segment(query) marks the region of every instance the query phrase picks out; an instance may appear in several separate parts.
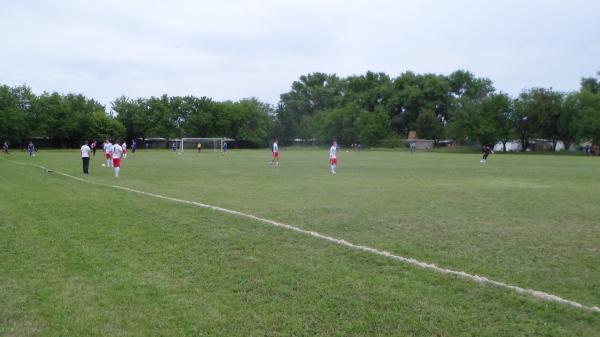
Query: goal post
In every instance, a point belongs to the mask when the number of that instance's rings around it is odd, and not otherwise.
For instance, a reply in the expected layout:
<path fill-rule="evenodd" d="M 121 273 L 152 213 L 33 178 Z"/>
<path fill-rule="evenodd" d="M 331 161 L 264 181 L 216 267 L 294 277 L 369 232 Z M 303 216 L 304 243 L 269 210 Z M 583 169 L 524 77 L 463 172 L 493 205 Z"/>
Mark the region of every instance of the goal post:
<path fill-rule="evenodd" d="M 222 151 L 223 146 L 224 138 L 181 138 L 179 146 L 179 151 L 183 153 L 184 149 L 188 150 L 194 150 L 198 151 L 200 149 L 203 151 L 209 151 L 218 152 Z M 199 145 L 201 146 L 199 149 Z"/>

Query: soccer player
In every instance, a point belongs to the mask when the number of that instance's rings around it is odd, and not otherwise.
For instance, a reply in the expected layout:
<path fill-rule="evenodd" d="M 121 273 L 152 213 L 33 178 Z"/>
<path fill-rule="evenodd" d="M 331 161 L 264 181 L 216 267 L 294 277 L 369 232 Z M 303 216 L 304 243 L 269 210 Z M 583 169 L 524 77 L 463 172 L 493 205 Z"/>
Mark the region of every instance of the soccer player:
<path fill-rule="evenodd" d="M 115 175 L 116 178 L 118 178 L 121 164 L 121 157 L 123 153 L 123 148 L 117 143 L 119 142 L 115 142 L 115 145 L 113 145 L 112 150 L 112 158 Z"/>
<path fill-rule="evenodd" d="M 410 141 L 410 150 L 411 154 L 415 152 L 416 150 L 416 144 L 413 140 L 411 143 Z"/>
<path fill-rule="evenodd" d="M 7 155 L 9 154 L 9 146 L 7 142 L 6 141 L 3 143 L 3 147 L 2 148 L 4 153 Z"/>
<path fill-rule="evenodd" d="M 30 141 L 28 145 L 28 152 L 30 157 L 35 156 L 34 151 L 35 151 L 35 147 L 32 141 Z"/>
<path fill-rule="evenodd" d="M 226 154 L 228 150 L 228 146 L 227 142 L 224 142 L 223 145 L 223 152 L 222 152 L 224 156 Z"/>
<path fill-rule="evenodd" d="M 173 142 L 171 147 L 173 152 L 176 152 L 177 147 L 175 142 Z"/>
<path fill-rule="evenodd" d="M 135 154 L 137 148 L 137 144 L 134 139 L 132 142 L 131 149 L 132 147 L 132 153 Z"/>
<path fill-rule="evenodd" d="M 198 153 L 201 153 L 202 145 L 202 143 L 198 143 L 197 146 Z"/>
<path fill-rule="evenodd" d="M 494 153 L 492 149 L 489 145 L 485 144 L 482 149 L 483 154 L 483 158 L 480 161 L 480 163 L 485 164 L 487 163 L 487 159 L 490 153 Z"/>
<path fill-rule="evenodd" d="M 277 139 L 273 142 L 272 147 L 272 158 L 271 165 L 279 166 L 279 156 L 278 145 L 278 141 Z"/>
<path fill-rule="evenodd" d="M 337 149 L 338 145 L 336 141 L 333 141 L 333 143 L 329 150 L 330 170 L 331 174 L 336 174 L 337 162 Z"/>
<path fill-rule="evenodd" d="M 88 144 L 89 144 L 89 141 L 85 141 L 84 145 L 81 148 L 81 155 L 83 166 L 83 173 L 86 177 L 88 174 L 89 165 L 90 159 L 90 155 L 91 149 Z"/>
<path fill-rule="evenodd" d="M 112 148 L 113 146 L 111 142 L 107 139 L 104 143 L 103 148 L 105 154 L 106 162 L 106 166 L 108 167 L 112 167 Z"/>
<path fill-rule="evenodd" d="M 123 141 L 122 145 L 121 146 L 123 150 L 123 158 L 126 159 L 127 157 L 127 148 L 126 141 Z"/>
<path fill-rule="evenodd" d="M 95 139 L 91 144 L 92 155 L 95 156 L 97 143 Z"/>

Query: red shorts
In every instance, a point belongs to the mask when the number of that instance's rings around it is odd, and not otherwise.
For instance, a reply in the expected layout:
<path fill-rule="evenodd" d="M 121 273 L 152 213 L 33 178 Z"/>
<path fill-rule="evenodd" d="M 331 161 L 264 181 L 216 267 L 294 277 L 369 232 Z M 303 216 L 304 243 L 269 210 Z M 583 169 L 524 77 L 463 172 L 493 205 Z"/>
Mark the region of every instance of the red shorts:
<path fill-rule="evenodd" d="M 106 153 L 105 156 L 107 160 L 110 160 L 112 157 L 113 156 L 109 153 Z"/>
<path fill-rule="evenodd" d="M 121 158 L 114 158 L 113 161 L 113 167 L 120 167 L 121 160 L 119 159 Z"/>
<path fill-rule="evenodd" d="M 333 165 L 337 165 L 337 158 L 330 158 L 330 164 Z"/>
<path fill-rule="evenodd" d="M 273 153 L 273 157 L 274 159 L 278 159 L 279 157 L 279 153 L 278 151 L 274 151 Z"/>

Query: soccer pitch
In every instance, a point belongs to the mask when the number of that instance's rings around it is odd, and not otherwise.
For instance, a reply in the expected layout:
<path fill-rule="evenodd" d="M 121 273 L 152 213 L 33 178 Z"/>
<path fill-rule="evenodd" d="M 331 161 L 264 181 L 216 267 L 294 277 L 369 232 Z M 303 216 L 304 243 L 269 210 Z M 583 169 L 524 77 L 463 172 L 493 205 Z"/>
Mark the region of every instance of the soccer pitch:
<path fill-rule="evenodd" d="M 339 153 L 338 175 L 328 174 L 328 150 L 282 150 L 280 167 L 271 167 L 269 150 L 234 150 L 227 154 L 185 152 L 181 156 L 169 151 L 140 151 L 124 160 L 120 178 L 113 178 L 111 168 L 103 168 L 101 152 L 91 160 L 89 183 L 60 174 L 82 178 L 79 151 L 40 151 L 34 159 L 15 151 L 0 161 L 0 336 L 523 336 L 599 336 L 600 313 L 437 272 L 238 215 L 138 193 L 131 190 L 233 210 L 390 253 L 515 286 L 544 292 L 591 307 L 600 305 L 600 159 L 587 157 L 540 155 L 492 155 L 487 165 L 479 164 L 480 155 L 378 151 Z"/>

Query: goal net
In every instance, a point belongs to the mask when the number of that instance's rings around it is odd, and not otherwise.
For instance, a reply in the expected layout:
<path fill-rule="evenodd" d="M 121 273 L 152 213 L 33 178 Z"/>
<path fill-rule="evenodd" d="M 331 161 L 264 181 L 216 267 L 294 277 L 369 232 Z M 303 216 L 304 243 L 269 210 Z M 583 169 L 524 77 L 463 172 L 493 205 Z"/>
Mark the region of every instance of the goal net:
<path fill-rule="evenodd" d="M 179 151 L 182 152 L 185 150 L 202 151 L 215 151 L 213 152 L 222 151 L 223 146 L 224 138 L 181 138 L 179 146 Z"/>

